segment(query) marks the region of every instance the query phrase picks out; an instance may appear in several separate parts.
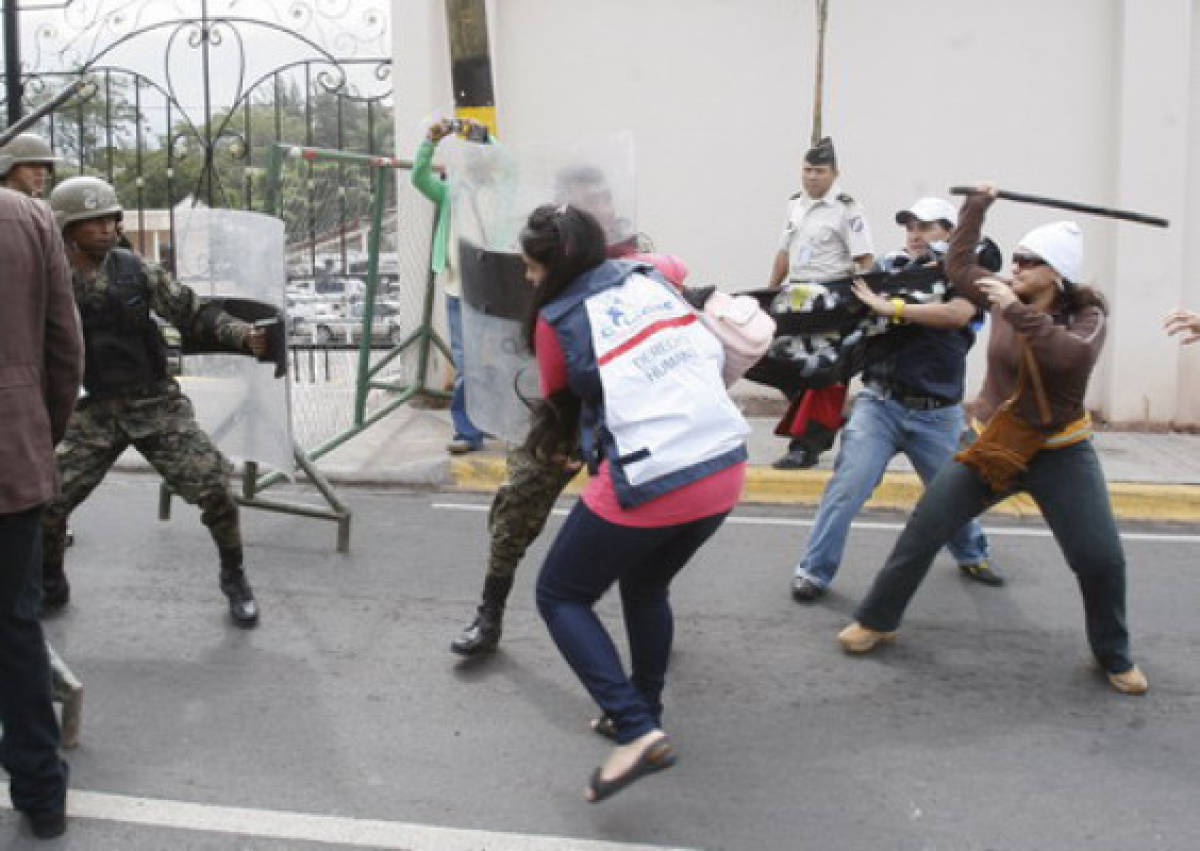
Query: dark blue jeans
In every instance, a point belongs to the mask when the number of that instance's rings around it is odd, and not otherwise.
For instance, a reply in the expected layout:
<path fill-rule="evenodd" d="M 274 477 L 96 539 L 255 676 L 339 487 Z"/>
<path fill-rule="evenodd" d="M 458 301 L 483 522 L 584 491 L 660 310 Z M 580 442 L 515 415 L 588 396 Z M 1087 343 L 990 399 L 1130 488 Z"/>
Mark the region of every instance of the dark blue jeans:
<path fill-rule="evenodd" d="M 58 753 L 60 732 L 51 702 L 51 674 L 44 636 L 37 615 L 41 605 L 41 507 L 15 514 L 0 514 L 0 728 L 0 763 L 10 776 L 10 795 L 14 808 L 29 813 L 61 811 L 65 805 L 67 770 Z"/>
<path fill-rule="evenodd" d="M 1092 651 L 1103 670 L 1116 674 L 1133 666 L 1125 620 L 1125 558 L 1109 501 L 1105 479 L 1090 439 L 1061 449 L 1043 450 L 1036 454 L 1012 492 L 1027 491 L 1039 507 L 1080 586 L 1084 607 L 1086 633 Z M 929 569 L 937 552 L 963 524 L 1010 494 L 995 495 L 971 469 L 957 462 L 948 463 L 928 486 L 868 594 L 856 611 L 856 621 L 869 628 L 886 632 L 897 629 L 907 605 Z"/>
<path fill-rule="evenodd" d="M 618 742 L 627 743 L 659 726 L 662 713 L 661 697 L 673 636 L 673 618 L 667 591 L 673 577 L 724 521 L 725 512 L 680 525 L 655 528 L 638 528 L 613 524 L 597 516 L 580 500 L 573 508 L 555 540 L 539 574 L 536 591 L 537 606 L 559 650 L 603 712 L 615 721 Z M 631 653 L 632 676 L 626 676 L 613 640 L 593 610 L 593 605 L 615 582 L 619 583 L 624 620 Z"/>
<path fill-rule="evenodd" d="M 472 422 L 468 416 L 465 391 L 463 333 L 462 329 L 461 298 L 447 295 L 446 300 L 447 323 L 449 331 L 452 359 L 455 369 L 455 376 L 450 407 L 454 438 L 465 439 L 475 450 L 482 447 L 484 435 Z"/>

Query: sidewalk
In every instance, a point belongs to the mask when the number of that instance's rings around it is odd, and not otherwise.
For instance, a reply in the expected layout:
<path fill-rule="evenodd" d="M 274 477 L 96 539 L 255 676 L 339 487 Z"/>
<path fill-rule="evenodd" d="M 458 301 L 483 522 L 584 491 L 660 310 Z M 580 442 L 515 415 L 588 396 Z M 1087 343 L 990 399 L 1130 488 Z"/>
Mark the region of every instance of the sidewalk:
<path fill-rule="evenodd" d="M 444 449 L 450 435 L 448 411 L 408 407 L 398 411 L 320 460 L 317 464 L 335 484 L 351 484 L 450 488 L 471 491 L 491 491 L 504 480 L 504 446 L 491 442 L 486 450 L 452 457 Z M 1098 432 L 1095 441 L 1109 483 L 1114 509 L 1119 518 L 1129 520 L 1200 522 L 1200 435 L 1121 432 Z M 772 435 L 776 417 L 751 416 L 750 459 L 744 502 L 815 506 L 832 470 L 837 448 L 823 456 L 817 468 L 803 471 L 776 471 L 769 465 L 785 451 L 786 441 Z M 920 482 L 905 458 L 901 455 L 894 459 L 868 506 L 876 508 L 911 509 L 920 493 Z M 1038 510 L 1028 497 L 1022 496 L 1004 502 L 993 511 L 1018 516 L 1038 516 Z M 752 398 L 744 400 L 749 410 L 759 408 Z"/>

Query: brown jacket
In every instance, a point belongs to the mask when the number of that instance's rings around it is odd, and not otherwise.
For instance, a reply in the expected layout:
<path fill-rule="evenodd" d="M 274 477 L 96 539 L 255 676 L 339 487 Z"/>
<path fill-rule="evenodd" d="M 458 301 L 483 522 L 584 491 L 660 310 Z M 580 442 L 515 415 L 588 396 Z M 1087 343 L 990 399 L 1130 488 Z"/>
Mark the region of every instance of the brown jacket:
<path fill-rule="evenodd" d="M 947 276 L 956 291 L 982 309 L 990 311 L 992 325 L 987 351 L 987 369 L 983 387 L 972 409 L 974 416 L 983 421 L 989 419 L 998 407 L 1013 395 L 1017 385 L 1021 336 L 1027 338 L 1039 368 L 1051 413 L 1051 423 L 1042 424 L 1028 380 L 1017 404 L 1017 413 L 1029 423 L 1059 429 L 1085 414 L 1084 402 L 1088 381 L 1104 342 L 1106 331 L 1106 316 L 1098 306 L 1088 306 L 1070 311 L 1060 297 L 1050 315 L 1018 301 L 1003 310 L 991 307 L 985 294 L 975 284 L 980 278 L 995 274 L 975 263 L 974 249 L 979 239 L 984 214 L 991 201 L 985 195 L 969 195 L 963 205 L 945 261 Z"/>
<path fill-rule="evenodd" d="M 49 501 L 56 490 L 56 469 L 53 448 L 63 435 L 78 394 L 83 371 L 83 341 L 64 246 L 47 205 L 6 189 L 0 189 L 0 320 L 0 513 L 17 513 Z"/>

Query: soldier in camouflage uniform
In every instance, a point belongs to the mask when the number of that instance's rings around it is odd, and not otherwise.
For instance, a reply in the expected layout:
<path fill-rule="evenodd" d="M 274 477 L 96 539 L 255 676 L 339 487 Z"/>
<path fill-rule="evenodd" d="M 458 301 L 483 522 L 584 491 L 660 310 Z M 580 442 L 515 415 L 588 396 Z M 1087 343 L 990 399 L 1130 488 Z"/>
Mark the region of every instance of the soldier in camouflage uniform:
<path fill-rule="evenodd" d="M 43 573 L 46 609 L 60 608 L 69 600 L 69 587 L 63 568 L 66 521 L 71 511 L 89 495 L 123 451 L 132 443 L 181 498 L 200 507 L 203 520 L 218 548 L 220 560 L 219 586 L 228 599 L 231 616 L 238 626 L 251 627 L 258 623 L 258 608 L 244 572 L 238 510 L 228 479 L 232 467 L 196 422 L 191 403 L 167 374 L 165 346 L 151 312 L 173 324 L 184 337 L 212 341 L 231 351 L 241 350 L 263 356 L 268 345 L 264 333 L 210 305 L 204 305 L 192 290 L 176 282 L 132 252 L 115 247 L 122 210 L 112 186 L 94 177 L 74 177 L 59 184 L 50 195 L 50 204 L 63 235 L 72 269 L 75 294 L 83 322 L 86 352 L 84 387 L 88 394 L 79 402 L 57 454 L 62 484 L 60 496 L 47 507 L 43 517 Z"/>
<path fill-rule="evenodd" d="M 506 481 L 497 489 L 488 514 L 490 549 L 481 602 L 474 619 L 451 643 L 451 650 L 462 655 L 471 656 L 495 651 L 501 636 L 503 613 L 517 567 L 529 546 L 541 532 L 558 497 L 581 466 L 575 463 L 542 462 L 522 447 L 511 447 L 506 454 Z"/>
<path fill-rule="evenodd" d="M 0 185 L 34 198 L 41 198 L 58 159 L 47 142 L 35 134 L 22 133 L 0 148 Z"/>

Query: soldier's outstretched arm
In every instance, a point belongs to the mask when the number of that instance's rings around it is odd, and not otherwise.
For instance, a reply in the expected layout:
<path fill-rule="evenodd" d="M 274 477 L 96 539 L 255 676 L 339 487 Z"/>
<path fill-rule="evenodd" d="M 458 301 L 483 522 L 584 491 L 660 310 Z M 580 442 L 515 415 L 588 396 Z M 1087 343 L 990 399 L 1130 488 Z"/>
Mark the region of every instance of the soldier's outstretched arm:
<path fill-rule="evenodd" d="M 197 339 L 214 340 L 231 349 L 247 349 L 252 326 L 247 323 L 235 318 L 214 304 L 204 304 L 191 288 L 174 280 L 159 266 L 146 263 L 145 267 L 150 283 L 152 308 L 155 313 L 172 324 L 186 337 Z"/>

